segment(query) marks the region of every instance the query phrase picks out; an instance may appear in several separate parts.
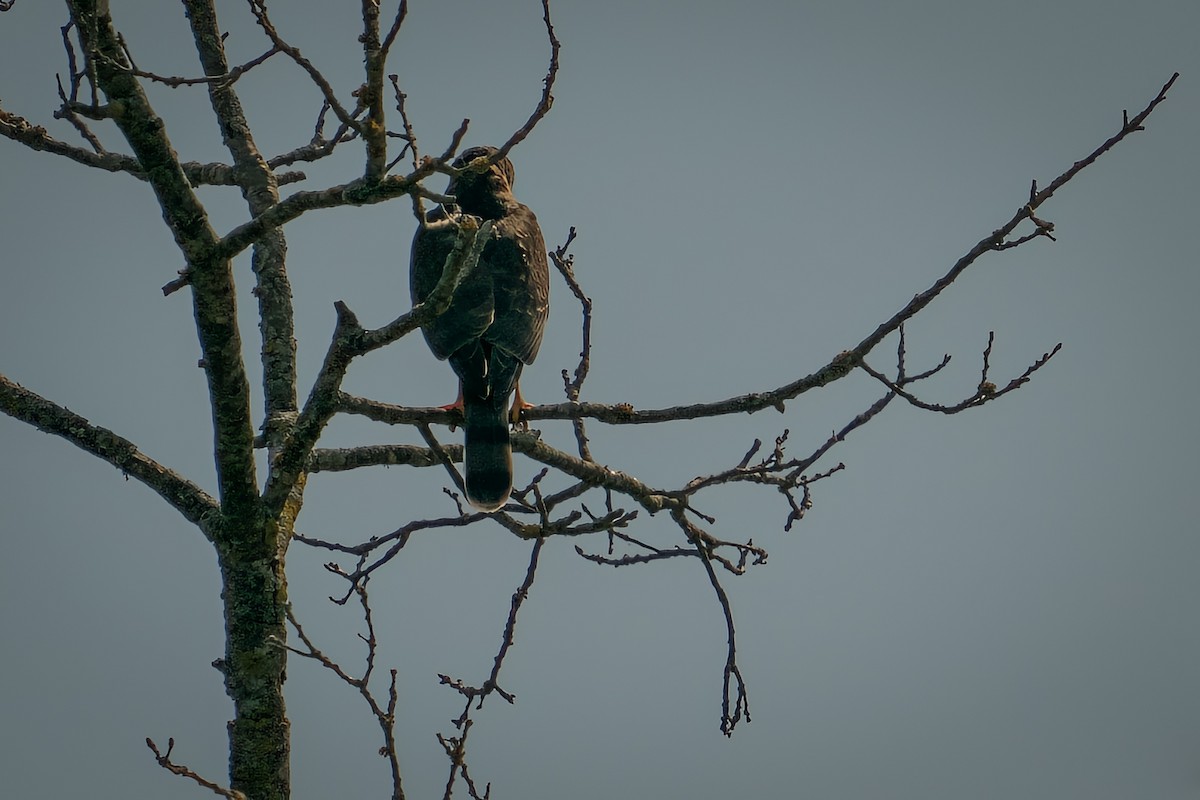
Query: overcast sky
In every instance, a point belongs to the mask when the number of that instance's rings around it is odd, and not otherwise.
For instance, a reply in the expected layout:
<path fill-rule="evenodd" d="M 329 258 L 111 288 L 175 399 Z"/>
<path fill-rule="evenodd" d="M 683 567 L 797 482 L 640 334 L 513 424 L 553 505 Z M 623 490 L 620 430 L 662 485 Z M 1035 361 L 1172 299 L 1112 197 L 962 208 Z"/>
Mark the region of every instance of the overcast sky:
<path fill-rule="evenodd" d="M 1059 238 L 985 257 L 908 328 L 910 368 L 954 360 L 921 396 L 947 404 L 973 392 L 988 331 L 996 331 L 992 378 L 1002 384 L 1060 341 L 1064 349 L 1027 387 L 984 408 L 950 418 L 894 404 L 822 463 L 847 469 L 816 487 L 810 516 L 785 534 L 786 504 L 772 491 L 716 491 L 700 503 L 725 538 L 754 538 L 771 560 L 728 581 L 754 720 L 726 740 L 718 731 L 725 629 L 702 566 L 687 560 L 614 570 L 580 560 L 573 546 L 603 551 L 604 541 L 550 541 L 500 682 L 518 702 L 489 702 L 471 733 L 470 768 L 499 798 L 740 797 L 1159 800 L 1200 796 L 1200 541 L 1193 507 L 1197 481 L 1196 230 L 1200 208 L 1200 6 L 1193 0 L 657 2 L 559 0 L 552 6 L 564 53 L 553 112 L 514 153 L 517 196 L 537 213 L 551 247 L 577 226 L 577 273 L 595 303 L 594 354 L 584 399 L 649 407 L 710 400 L 782 385 L 857 343 L 1026 201 L 1031 178 L 1043 185 L 1119 130 L 1122 109 L 1138 112 L 1176 70 L 1183 76 L 1146 128 L 1096 163 L 1039 211 Z M 61 440 L 0 416 L 0 774 L 11 797 L 201 797 L 204 791 L 157 768 L 142 741 L 175 737 L 177 760 L 223 782 L 230 706 L 211 661 L 224 652 L 218 574 L 210 545 L 150 491 Z M 208 411 L 188 293 L 159 293 L 182 265 L 147 185 L 0 141 L 0 373 L 135 441 L 149 454 L 215 492 Z M 400 670 L 402 761 L 410 798 L 440 797 L 447 763 L 434 737 L 461 708 L 436 673 L 483 681 L 530 548 L 496 525 L 421 535 L 371 582 L 385 666 Z M 472 119 L 467 144 L 501 143 L 533 110 L 549 55 L 537 1 L 413 3 L 393 57 L 423 149 L 439 153 L 463 117 Z M 287 228 L 303 397 L 321 361 L 341 298 L 371 327 L 406 311 L 411 208 L 406 202 L 309 214 Z M 631 429 L 590 426 L 596 459 L 666 488 L 735 464 L 751 442 L 789 431 L 793 455 L 809 452 L 881 392 L 860 374 L 789 404 L 786 413 Z M 289 665 L 295 798 L 387 796 L 377 727 L 356 695 L 310 662 Z M 312 477 L 299 530 L 353 544 L 416 517 L 452 514 L 442 471 L 391 468 Z M 63 5 L 23 0 L 0 18 L 0 105 L 76 142 L 71 127 L 54 119 Z M 347 98 L 362 78 L 356 3 L 275 2 L 275 21 Z M 295 68 L 278 57 L 238 83 L 260 146 L 271 155 L 308 141 L 320 98 Z M 415 335 L 353 365 L 346 389 L 388 402 L 432 406 L 452 399 L 454 378 Z M 288 560 L 292 600 L 314 638 L 351 668 L 360 668 L 359 616 L 324 599 L 341 588 L 321 567 L 330 555 L 294 544 Z M 182 76 L 199 72 L 180 5 L 112 0 L 112 12 L 140 68 Z M 532 402 L 557 402 L 579 351 L 579 310 L 558 281 L 545 343 L 522 388 Z M 226 159 L 203 90 L 150 89 L 183 159 Z M 267 48 L 242 2 L 218 3 L 233 60 L 247 60 Z M 337 419 L 324 443 L 419 442 L 416 432 Z M 344 158 L 306 168 L 309 189 L 351 180 L 362 163 L 352 145 Z M 245 220 L 237 191 L 200 191 L 220 232 Z M 249 262 L 236 262 L 248 358 L 257 352 Z M 632 532 L 664 548 L 681 543 L 677 529 L 643 515 Z M 569 424 L 543 424 L 547 441 L 570 450 Z M 893 364 L 894 341 L 871 357 L 877 369 Z M 518 456 L 518 484 L 537 470 Z"/>

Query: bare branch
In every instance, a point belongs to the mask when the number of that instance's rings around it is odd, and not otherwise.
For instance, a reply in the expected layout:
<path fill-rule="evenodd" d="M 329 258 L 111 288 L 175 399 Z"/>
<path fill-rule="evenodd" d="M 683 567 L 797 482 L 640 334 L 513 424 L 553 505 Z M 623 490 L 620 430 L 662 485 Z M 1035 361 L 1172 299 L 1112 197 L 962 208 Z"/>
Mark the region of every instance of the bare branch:
<path fill-rule="evenodd" d="M 561 44 L 557 38 L 551 21 L 549 0 L 542 0 L 543 19 L 551 50 L 551 57 L 546 76 L 543 80 L 544 88 L 537 106 L 524 125 L 511 136 L 488 161 L 488 167 L 507 156 L 511 149 L 525 139 L 551 108 L 554 100 L 552 92 L 559 65 L 558 61 Z"/>
<path fill-rule="evenodd" d="M 295 539 L 307 545 L 358 556 L 365 555 L 382 546 L 391 542 L 397 542 L 396 552 L 403 548 L 413 533 L 422 530 L 450 527 L 463 527 L 487 518 L 487 514 L 478 513 L 447 518 L 431 519 L 413 521 L 386 535 L 373 537 L 367 542 L 354 546 L 317 539 L 297 533 Z M 356 573 L 337 573 L 346 575 L 353 582 L 373 570 L 360 568 Z M 389 558 L 396 553 L 390 553 Z"/>
<path fill-rule="evenodd" d="M 104 428 L 94 425 L 81 416 L 42 397 L 0 375 L 0 410 L 14 418 L 26 422 L 44 432 L 59 436 L 117 468 L 127 477 L 131 476 L 151 489 L 211 538 L 210 522 L 215 521 L 219 508 L 216 501 L 196 485 L 145 455 L 130 441 Z"/>
<path fill-rule="evenodd" d="M 281 229 L 268 230 L 255 242 L 252 257 L 252 269 L 256 279 L 254 294 L 258 301 L 266 419 L 263 427 L 268 444 L 274 445 L 284 436 L 284 429 L 294 418 L 297 408 L 295 344 L 291 287 L 286 268 L 286 242 Z M 274 174 L 259 151 L 232 80 L 212 80 L 208 86 L 210 104 L 222 130 L 225 144 L 233 160 L 235 177 L 251 214 L 257 216 L 279 202 L 278 186 Z M 206 75 L 216 78 L 246 71 L 242 66 L 230 70 L 213 4 L 208 0 L 183 0 L 197 51 Z M 256 61 L 260 63 L 279 49 L 274 49 Z"/>
<path fill-rule="evenodd" d="M 385 37 L 381 47 L 381 58 L 385 62 L 392 46 L 406 17 L 408 9 L 408 5 L 407 0 L 401 0 L 391 27 Z"/>
<path fill-rule="evenodd" d="M 479 158 L 459 170 L 447 165 L 456 150 L 470 120 L 465 120 L 453 139 L 451 146 L 438 160 L 437 164 L 453 176 L 466 172 L 484 172 L 506 157 L 513 148 L 526 138 L 551 109 L 554 100 L 552 92 L 559 65 L 558 60 L 561 45 L 556 36 L 550 16 L 549 0 L 542 0 L 543 20 L 551 47 L 551 57 L 546 76 L 543 80 L 543 92 L 535 109 L 525 123 L 495 152 L 488 156 Z"/>
<path fill-rule="evenodd" d="M 339 144 L 356 139 L 360 134 L 345 124 L 340 125 L 331 138 L 327 140 L 324 136 L 325 117 L 330 108 L 327 102 L 323 102 L 314 129 L 314 135 L 308 144 L 269 159 L 268 164 L 273 169 L 292 164 L 298 161 L 313 162 L 330 155 Z"/>
<path fill-rule="evenodd" d="M 441 462 L 435 453 L 429 448 L 412 445 L 392 444 L 394 445 L 377 445 L 335 449 L 315 449 L 306 468 L 309 473 L 345 471 L 364 467 L 404 465 L 418 467 L 440 466 Z M 447 445 L 446 449 L 453 461 L 460 462 L 462 458 L 461 446 Z"/>
<path fill-rule="evenodd" d="M 364 84 L 358 91 L 358 103 L 368 110 L 362 132 L 367 156 L 364 177 L 369 182 L 377 181 L 385 174 L 387 163 L 387 134 L 383 96 L 384 69 L 386 58 L 380 39 L 379 0 L 362 0 L 363 33 L 360 37 L 363 46 L 365 78 Z"/>
<path fill-rule="evenodd" d="M 415 131 L 408 116 L 406 106 L 407 95 L 400 88 L 398 75 L 391 73 L 388 77 L 393 87 L 397 110 L 400 115 L 404 132 L 402 137 L 406 143 L 394 160 L 388 164 L 389 172 L 403 157 L 406 152 L 410 152 L 414 169 L 419 166 L 420 156 Z M 417 218 L 420 225 L 424 226 L 426 222 L 423 210 L 420 206 L 421 196 L 413 194 L 413 200 L 417 207 Z"/>
<path fill-rule="evenodd" d="M 921 409 L 946 414 L 955 414 L 970 408 L 981 406 L 1019 388 L 1030 380 L 1033 373 L 1040 369 L 1055 355 L 1060 351 L 1063 345 L 1059 343 L 1032 364 L 1019 376 L 1010 380 L 1006 386 L 1000 389 L 988 379 L 989 366 L 988 361 L 994 339 L 994 332 L 990 332 L 987 348 L 984 353 L 982 378 L 975 392 L 967 398 L 950 406 L 925 402 L 902 388 L 900 382 L 894 382 L 865 363 L 861 364 L 862 369 L 912 405 Z"/>
<path fill-rule="evenodd" d="M 160 766 L 172 773 L 179 776 L 189 778 L 201 786 L 210 790 L 214 793 L 230 800 L 247 800 L 246 795 L 239 791 L 225 788 L 204 778 L 186 766 L 172 762 L 170 758 L 174 745 L 173 736 L 168 741 L 168 748 L 165 754 L 161 752 L 155 742 L 147 736 L 145 741 Z"/>
<path fill-rule="evenodd" d="M 361 132 L 360 123 L 355 120 L 354 116 L 341 105 L 328 81 L 318 69 L 294 47 L 286 43 L 277 32 L 267 13 L 266 0 L 247 0 L 251 11 L 259 25 L 277 50 L 287 55 L 305 72 L 321 92 L 325 100 L 341 122 L 349 128 Z"/>
<path fill-rule="evenodd" d="M 339 665 L 317 648 L 299 623 L 290 604 L 287 608 L 287 617 L 306 649 L 300 650 L 277 640 L 275 644 L 299 656 L 316 661 L 335 674 L 345 683 L 356 690 L 367 704 L 382 732 L 384 743 L 379 752 L 388 759 L 393 785 L 392 800 L 403 800 L 404 794 L 396 744 L 395 724 L 398 695 L 396 687 L 397 673 L 395 669 L 390 670 L 389 699 L 386 708 L 380 705 L 370 688 L 370 680 L 374 669 L 377 647 L 372 611 L 364 579 L 353 584 L 352 591 L 358 596 L 368 634 L 358 636 L 367 646 L 365 670 L 361 678 L 354 678 Z"/>
<path fill-rule="evenodd" d="M 701 560 L 721 606 L 726 625 L 727 637 L 727 656 L 723 672 L 722 713 L 719 730 L 728 737 L 732 735 L 734 728 L 744 715 L 747 722 L 751 722 L 746 685 L 736 661 L 736 633 L 731 604 L 727 595 L 711 562 L 711 555 L 702 544 L 701 532 L 686 519 L 681 511 L 672 511 L 672 517 L 685 531 L 701 553 Z"/>
<path fill-rule="evenodd" d="M 86 53 L 98 53 L 102 58 L 87 57 L 87 65 L 110 103 L 122 103 L 122 114 L 113 118 L 145 171 L 161 208 L 164 218 L 188 264 L 193 290 L 193 302 L 214 420 L 217 448 L 216 462 L 222 507 L 237 516 L 251 515 L 259 500 L 253 452 L 253 429 L 250 415 L 249 388 L 244 367 L 231 268 L 228 259 L 216 254 L 217 237 L 208 222 L 207 212 L 191 187 L 168 138 L 163 120 L 156 115 L 136 78 L 116 66 L 126 58 L 109 16 L 100 14 L 94 0 L 69 0 L 72 17 Z"/>
<path fill-rule="evenodd" d="M 464 478 L 453 465 L 450 455 L 437 439 L 429 425 L 425 424 L 418 424 L 418 429 L 439 463 L 444 466 L 448 475 L 462 497 L 466 494 Z"/>
<path fill-rule="evenodd" d="M 888 335 L 923 309 L 984 253 L 1002 248 L 1008 236 L 1026 219 L 1033 219 L 1034 212 L 1083 169 L 1090 165 L 1130 134 L 1143 129 L 1141 125 L 1163 99 L 1178 77 L 1176 72 L 1141 113 L 1131 120 L 1125 119 L 1121 129 L 1082 160 L 1076 162 L 1044 189 L 1036 194 L 1014 214 L 1010 220 L 990 235 L 982 239 L 954 264 L 950 270 L 927 290 L 915 296 L 908 304 L 859 343 L 850 353 L 855 361 L 861 360 Z M 1037 221 L 1038 228 L 1048 227 L 1046 222 Z"/>
<path fill-rule="evenodd" d="M 18 115 L 0 109 L 0 135 L 36 151 L 42 151 L 67 158 L 83 165 L 114 173 L 121 172 L 143 181 L 149 180 L 137 159 L 129 155 L 103 150 L 88 150 L 68 144 L 52 137 L 44 127 L 35 125 Z M 229 165 L 216 163 L 185 162 L 180 165 L 189 184 L 193 187 L 203 185 L 236 185 L 233 170 Z M 287 172 L 276 176 L 280 185 L 298 182 L 306 178 L 302 172 Z"/>
<path fill-rule="evenodd" d="M 104 152 L 104 147 L 80 117 L 81 113 L 92 117 L 99 116 L 91 112 L 97 111 L 94 100 L 91 107 L 81 108 L 82 104 L 78 103 L 78 92 L 83 74 L 78 70 L 74 47 L 69 34 L 74 25 L 70 20 L 60 31 L 68 60 L 70 91 L 69 96 L 65 93 L 60 79 L 56 75 L 57 90 L 62 103 L 60 109 L 54 114 L 55 118 L 66 119 L 88 143 L 94 152 L 100 153 Z"/>
<path fill-rule="evenodd" d="M 263 236 L 265 231 L 285 225 L 309 211 L 352 205 L 367 205 L 387 201 L 403 195 L 415 193 L 440 201 L 441 197 L 423 188 L 420 182 L 439 171 L 439 165 L 433 159 L 426 159 L 420 166 L 407 176 L 400 177 L 390 176 L 369 187 L 360 180 L 319 190 L 297 192 L 273 205 L 247 222 L 234 228 L 221 239 L 212 255 L 224 258 L 232 258 Z"/>
<path fill-rule="evenodd" d="M 563 369 L 561 374 L 568 403 L 577 403 L 590 366 L 591 341 L 592 301 L 584 293 L 574 274 L 574 258 L 568 251 L 576 236 L 576 229 L 571 226 L 565 243 L 549 253 L 550 259 L 564 279 L 581 306 L 582 327 L 582 342 L 579 361 L 575 369 L 573 378 L 569 376 L 567 370 Z M 582 419 L 572 420 L 578 451 L 582 459 L 589 461 L 594 460 L 590 451 L 585 425 Z"/>
<path fill-rule="evenodd" d="M 66 157 L 79 163 L 112 172 L 125 172 L 142 176 L 137 160 L 130 156 L 112 153 L 96 148 L 98 142 L 92 144 L 93 149 L 89 150 L 74 146 L 51 137 L 44 127 L 38 126 L 15 114 L 0 109 L 0 135 L 19 143 L 35 151 L 43 151 Z"/>
<path fill-rule="evenodd" d="M 460 736 L 446 736 L 439 733 L 438 738 L 451 762 L 444 797 L 450 798 L 457 774 L 461 774 L 468 785 L 470 795 L 474 798 L 480 797 L 466 765 L 466 743 L 472 723 L 471 716 L 472 710 L 482 709 L 485 698 L 494 692 L 511 704 L 516 697 L 499 686 L 498 679 L 505 657 L 515 642 L 515 632 L 518 612 L 527 598 L 535 578 L 539 558 L 545 539 L 539 538 L 534 542 L 525 578 L 512 597 L 510 609 L 500 647 L 495 657 L 490 675 L 480 687 L 473 687 L 445 674 L 439 674 L 440 682 L 452 688 L 465 698 L 464 710 L 453 723 L 460 732 Z M 484 798 L 490 794 L 490 784 L 485 791 Z"/>
<path fill-rule="evenodd" d="M 126 70 L 132 75 L 163 84 L 171 88 L 208 84 L 223 87 L 230 86 L 255 67 L 264 63 L 273 56 L 281 52 L 277 47 L 272 47 L 261 55 L 251 60 L 219 74 L 188 78 L 175 76 L 164 76 L 141 70 L 131 66 Z"/>
<path fill-rule="evenodd" d="M 630 475 L 595 463 L 584 461 L 552 447 L 532 436 L 512 436 L 512 449 L 593 486 L 604 487 L 629 496 L 653 514 L 661 510 L 680 507 L 680 500 L 670 492 L 653 488 Z"/>
<path fill-rule="evenodd" d="M 694 548 L 684 549 L 678 547 L 666 550 L 655 548 L 649 548 L 651 552 L 633 555 L 628 554 L 620 557 L 610 557 L 585 552 L 580 546 L 576 546 L 575 550 L 577 554 L 586 560 L 605 565 L 616 567 L 650 563 L 657 561 L 680 557 L 701 557 L 700 549 Z"/>

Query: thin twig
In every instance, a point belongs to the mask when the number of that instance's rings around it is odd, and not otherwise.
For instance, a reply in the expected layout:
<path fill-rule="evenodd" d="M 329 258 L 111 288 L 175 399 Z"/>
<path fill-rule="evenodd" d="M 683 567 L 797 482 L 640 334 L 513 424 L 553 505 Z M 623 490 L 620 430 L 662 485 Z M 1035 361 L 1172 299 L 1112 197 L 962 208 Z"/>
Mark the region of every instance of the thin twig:
<path fill-rule="evenodd" d="M 167 753 L 162 753 L 154 741 L 148 737 L 145 741 L 160 766 L 172 773 L 179 776 L 189 778 L 201 786 L 210 790 L 214 793 L 230 800 L 247 800 L 245 794 L 240 791 L 225 788 L 214 782 L 207 780 L 186 766 L 172 762 L 170 757 L 175 743 L 173 737 L 169 738 Z"/>

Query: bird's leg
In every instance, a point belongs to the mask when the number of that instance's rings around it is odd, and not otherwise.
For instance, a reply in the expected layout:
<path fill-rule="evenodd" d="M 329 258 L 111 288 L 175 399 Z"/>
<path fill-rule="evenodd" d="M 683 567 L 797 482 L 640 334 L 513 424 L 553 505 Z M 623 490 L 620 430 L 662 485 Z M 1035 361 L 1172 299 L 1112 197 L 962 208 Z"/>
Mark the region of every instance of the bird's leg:
<path fill-rule="evenodd" d="M 518 382 L 515 387 L 513 403 L 510 412 L 510 419 L 511 425 L 522 430 L 528 430 L 528 423 L 522 419 L 522 413 L 525 409 L 534 407 L 522 398 Z"/>
<path fill-rule="evenodd" d="M 464 416 L 463 391 L 461 381 L 460 381 L 457 399 L 451 404 L 438 407 L 445 411 L 456 411 L 460 417 Z M 449 428 L 451 432 L 455 431 L 457 427 L 457 422 L 451 422 Z"/>

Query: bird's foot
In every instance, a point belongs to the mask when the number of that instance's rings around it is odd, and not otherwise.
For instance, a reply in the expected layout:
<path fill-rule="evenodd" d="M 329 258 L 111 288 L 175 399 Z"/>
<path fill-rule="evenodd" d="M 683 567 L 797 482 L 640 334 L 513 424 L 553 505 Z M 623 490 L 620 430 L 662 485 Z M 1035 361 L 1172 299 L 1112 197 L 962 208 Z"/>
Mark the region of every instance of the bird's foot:
<path fill-rule="evenodd" d="M 525 401 L 521 395 L 519 385 L 515 389 L 513 402 L 509 413 L 510 423 L 514 428 L 524 431 L 528 430 L 528 422 L 523 419 L 523 413 L 525 409 L 532 408 L 533 405 Z"/>
<path fill-rule="evenodd" d="M 457 412 L 458 418 L 463 418 L 465 415 L 462 390 L 460 385 L 460 389 L 456 400 L 452 404 L 439 406 L 439 409 L 450 412 Z M 452 421 L 449 426 L 450 431 L 453 432 L 457 429 L 457 422 Z"/>

